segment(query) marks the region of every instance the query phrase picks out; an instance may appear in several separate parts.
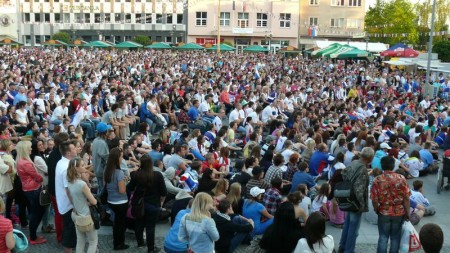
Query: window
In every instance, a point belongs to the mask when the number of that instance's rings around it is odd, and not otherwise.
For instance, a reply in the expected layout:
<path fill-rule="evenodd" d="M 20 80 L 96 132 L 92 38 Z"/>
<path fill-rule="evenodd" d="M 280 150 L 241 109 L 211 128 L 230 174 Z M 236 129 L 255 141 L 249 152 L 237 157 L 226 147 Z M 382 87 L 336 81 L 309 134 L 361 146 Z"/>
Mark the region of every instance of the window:
<path fill-rule="evenodd" d="M 51 39 L 51 36 L 45 35 L 47 36 L 43 36 L 45 42 L 46 41 L 47 41 Z"/>
<path fill-rule="evenodd" d="M 44 13 L 44 22 L 50 22 L 50 13 Z"/>
<path fill-rule="evenodd" d="M 310 17 L 309 20 L 309 25 L 311 26 L 312 25 L 316 25 L 317 27 L 318 23 L 318 18 L 316 17 Z"/>
<path fill-rule="evenodd" d="M 221 12 L 220 15 L 220 26 L 230 26 L 230 21 L 231 23 L 230 16 L 231 18 L 230 13 L 231 12 Z"/>
<path fill-rule="evenodd" d="M 131 14 L 125 14 L 125 23 L 131 23 Z"/>
<path fill-rule="evenodd" d="M 30 13 L 24 13 L 24 22 L 30 22 Z"/>
<path fill-rule="evenodd" d="M 183 14 L 177 14 L 177 24 L 182 24 L 183 22 Z"/>
<path fill-rule="evenodd" d="M 66 23 L 70 23 L 71 22 L 70 19 L 70 14 L 69 13 L 65 13 L 64 15 L 63 22 Z"/>
<path fill-rule="evenodd" d="M 162 42 L 162 36 L 156 36 L 156 42 Z"/>
<path fill-rule="evenodd" d="M 269 16 L 265 13 L 257 13 L 257 17 L 256 24 L 257 27 L 267 27 L 268 17 Z"/>
<path fill-rule="evenodd" d="M 162 24 L 162 14 L 156 14 L 156 23 L 158 24 Z"/>
<path fill-rule="evenodd" d="M 331 0 L 331 6 L 343 6 L 345 5 L 344 0 Z"/>
<path fill-rule="evenodd" d="M 152 14 L 145 14 L 145 23 L 150 24 L 152 23 Z"/>
<path fill-rule="evenodd" d="M 105 13 L 104 15 L 104 19 L 105 23 L 110 23 L 111 21 L 111 14 L 109 13 Z"/>
<path fill-rule="evenodd" d="M 331 27 L 343 27 L 344 25 L 344 18 L 331 18 L 330 28 Z"/>
<path fill-rule="evenodd" d="M 291 23 L 290 22 L 291 18 L 291 14 L 289 13 L 280 13 L 280 27 L 284 28 L 288 28 L 291 27 Z"/>
<path fill-rule="evenodd" d="M 249 25 L 249 13 L 239 12 L 238 15 L 238 27 L 243 28 L 247 28 Z"/>
<path fill-rule="evenodd" d="M 40 35 L 36 35 L 35 38 L 35 44 L 41 44 L 41 36 Z"/>
<path fill-rule="evenodd" d="M 196 25 L 199 26 L 206 26 L 207 24 L 207 12 L 196 12 Z"/>
<path fill-rule="evenodd" d="M 166 14 L 166 24 L 172 24 L 173 22 L 173 18 L 172 14 Z"/>
<path fill-rule="evenodd" d="M 121 15 L 119 13 L 115 13 L 117 14 L 114 14 L 114 18 L 115 16 L 114 21 L 116 23 L 120 23 L 121 19 Z"/>
<path fill-rule="evenodd" d="M 310 0 L 309 4 L 310 2 L 310 5 L 319 5 L 319 0 Z"/>
<path fill-rule="evenodd" d="M 100 13 L 95 13 L 94 16 L 94 23 L 101 23 L 101 17 Z"/>
<path fill-rule="evenodd" d="M 356 7 L 361 6 L 361 0 L 349 0 L 349 6 L 352 7 Z"/>
<path fill-rule="evenodd" d="M 54 15 L 55 23 L 61 23 L 62 19 L 61 21 L 61 14 L 59 13 L 55 13 Z"/>
<path fill-rule="evenodd" d="M 35 20 L 33 20 L 37 23 L 41 22 L 41 18 L 40 13 L 36 13 L 34 14 L 35 18 L 34 16 Z"/>
<path fill-rule="evenodd" d="M 25 37 L 24 42 L 25 40 L 25 44 L 30 44 L 31 42 L 31 36 L 27 35 L 25 36 L 23 37 Z"/>
<path fill-rule="evenodd" d="M 176 43 L 179 43 L 183 41 L 183 38 L 181 37 L 177 37 L 176 39 Z"/>
<path fill-rule="evenodd" d="M 90 13 L 85 13 L 84 16 L 84 23 L 90 23 Z"/>
<path fill-rule="evenodd" d="M 75 13 L 75 23 L 81 23 L 83 20 L 82 14 L 80 13 Z"/>
<path fill-rule="evenodd" d="M 362 24 L 362 20 L 360 19 L 347 19 L 347 28 L 360 28 Z"/>
<path fill-rule="evenodd" d="M 172 37 L 171 36 L 167 36 L 166 39 L 166 41 L 164 42 L 171 43 L 172 43 Z"/>
<path fill-rule="evenodd" d="M 136 14 L 135 17 L 135 22 L 139 24 L 140 22 L 141 24 L 144 23 L 144 19 L 142 18 L 142 14 Z"/>

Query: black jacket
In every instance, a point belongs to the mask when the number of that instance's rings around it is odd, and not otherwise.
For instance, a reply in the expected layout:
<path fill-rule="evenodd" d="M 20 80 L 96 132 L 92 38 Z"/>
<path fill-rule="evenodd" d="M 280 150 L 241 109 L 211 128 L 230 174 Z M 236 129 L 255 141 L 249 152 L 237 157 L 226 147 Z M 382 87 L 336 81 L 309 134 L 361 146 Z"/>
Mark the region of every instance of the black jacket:
<path fill-rule="evenodd" d="M 219 240 L 215 242 L 215 251 L 218 253 L 228 253 L 229 251 L 230 243 L 236 232 L 237 233 L 249 233 L 253 230 L 253 226 L 249 224 L 239 224 L 232 221 L 226 219 L 214 213 L 213 217 L 220 236 Z"/>

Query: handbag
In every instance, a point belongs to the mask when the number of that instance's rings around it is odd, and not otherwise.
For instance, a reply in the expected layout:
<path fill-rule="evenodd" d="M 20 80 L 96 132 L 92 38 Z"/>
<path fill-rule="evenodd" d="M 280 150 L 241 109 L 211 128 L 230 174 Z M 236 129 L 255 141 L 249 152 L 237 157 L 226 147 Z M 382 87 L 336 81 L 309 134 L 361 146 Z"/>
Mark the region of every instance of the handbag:
<path fill-rule="evenodd" d="M 29 244 L 28 240 L 26 236 L 22 231 L 15 229 L 13 229 L 13 235 L 15 242 L 14 252 L 23 252 L 27 249 Z"/>
<path fill-rule="evenodd" d="M 47 206 L 51 204 L 51 199 L 50 194 L 47 188 L 47 186 L 42 186 L 41 189 L 39 197 L 39 202 L 41 206 Z"/>
<path fill-rule="evenodd" d="M 405 221 L 402 227 L 402 231 L 400 243 L 400 247 L 399 252 L 402 253 L 408 253 L 417 251 L 421 249 L 421 243 L 419 239 L 419 235 L 410 221 Z"/>
<path fill-rule="evenodd" d="M 85 215 L 87 216 L 81 215 L 79 215 L 77 211 L 74 209 L 72 212 L 71 217 L 72 215 L 72 219 L 77 229 L 81 232 L 88 232 L 93 230 L 94 228 L 94 223 L 91 215 Z"/>
<path fill-rule="evenodd" d="M 89 206 L 91 217 L 93 221 L 94 225 L 94 227 L 96 230 L 100 228 L 100 214 L 98 205 L 93 205 Z"/>
<path fill-rule="evenodd" d="M 108 204 L 107 203 L 108 195 L 107 189 L 105 184 L 104 186 L 101 193 L 100 194 L 100 202 L 104 205 Z"/>
<path fill-rule="evenodd" d="M 145 208 L 144 197 L 146 193 L 146 190 L 144 190 L 143 196 L 135 200 L 134 198 L 136 197 L 135 194 L 136 192 L 133 193 L 131 203 L 131 215 L 136 219 L 140 219 L 144 217 L 145 213 Z"/>

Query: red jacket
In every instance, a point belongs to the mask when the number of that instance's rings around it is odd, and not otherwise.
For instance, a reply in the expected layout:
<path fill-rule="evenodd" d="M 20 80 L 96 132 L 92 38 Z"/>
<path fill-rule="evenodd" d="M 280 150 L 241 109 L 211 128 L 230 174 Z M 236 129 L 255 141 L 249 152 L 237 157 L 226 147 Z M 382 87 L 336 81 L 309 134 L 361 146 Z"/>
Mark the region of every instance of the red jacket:
<path fill-rule="evenodd" d="M 22 187 L 24 192 L 32 191 L 36 190 L 40 188 L 43 181 L 43 179 L 41 175 L 37 173 L 33 163 L 30 161 L 25 159 L 21 159 L 17 164 L 17 171 L 20 178 L 22 182 Z"/>

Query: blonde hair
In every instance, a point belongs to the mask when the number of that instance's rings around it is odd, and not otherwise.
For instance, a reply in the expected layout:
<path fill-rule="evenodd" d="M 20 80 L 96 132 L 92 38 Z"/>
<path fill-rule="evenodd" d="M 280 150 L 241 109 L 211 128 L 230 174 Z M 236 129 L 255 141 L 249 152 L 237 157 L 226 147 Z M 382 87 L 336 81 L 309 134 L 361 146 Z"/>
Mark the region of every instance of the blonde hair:
<path fill-rule="evenodd" d="M 231 184 L 229 192 L 226 198 L 230 203 L 231 205 L 232 206 L 238 203 L 241 198 L 241 184 L 238 182 L 234 182 L 236 183 Z"/>
<path fill-rule="evenodd" d="M 1 150 L 8 151 L 8 150 L 12 144 L 12 141 L 8 139 L 3 139 L 5 140 L 1 140 L 0 143 L 0 148 Z"/>
<path fill-rule="evenodd" d="M 31 161 L 30 157 L 30 153 L 31 147 L 32 145 L 30 141 L 20 141 L 16 146 L 17 155 L 16 158 L 16 162 L 20 161 L 21 159 L 25 159 Z"/>
<path fill-rule="evenodd" d="M 77 168 L 81 166 L 84 162 L 81 157 L 76 157 L 72 159 L 71 158 L 67 171 L 67 181 L 72 183 L 73 182 L 77 179 L 80 178 L 79 172 L 78 172 Z"/>
<path fill-rule="evenodd" d="M 216 185 L 212 190 L 212 191 L 216 197 L 219 194 L 224 194 L 226 193 L 228 180 L 222 178 L 222 179 L 219 180 Z"/>
<path fill-rule="evenodd" d="M 5 206 L 4 202 L 2 198 L 0 198 L 0 213 L 3 213 L 5 210 Z"/>
<path fill-rule="evenodd" d="M 308 149 L 308 150 L 313 151 L 316 145 L 316 143 L 314 139 L 309 139 L 306 141 L 306 145 Z"/>
<path fill-rule="evenodd" d="M 191 213 L 187 216 L 188 219 L 196 222 L 200 222 L 204 218 L 210 218 L 209 210 L 213 208 L 214 203 L 212 197 L 208 194 L 204 192 L 199 192 L 195 197 L 193 201 L 191 209 Z"/>

